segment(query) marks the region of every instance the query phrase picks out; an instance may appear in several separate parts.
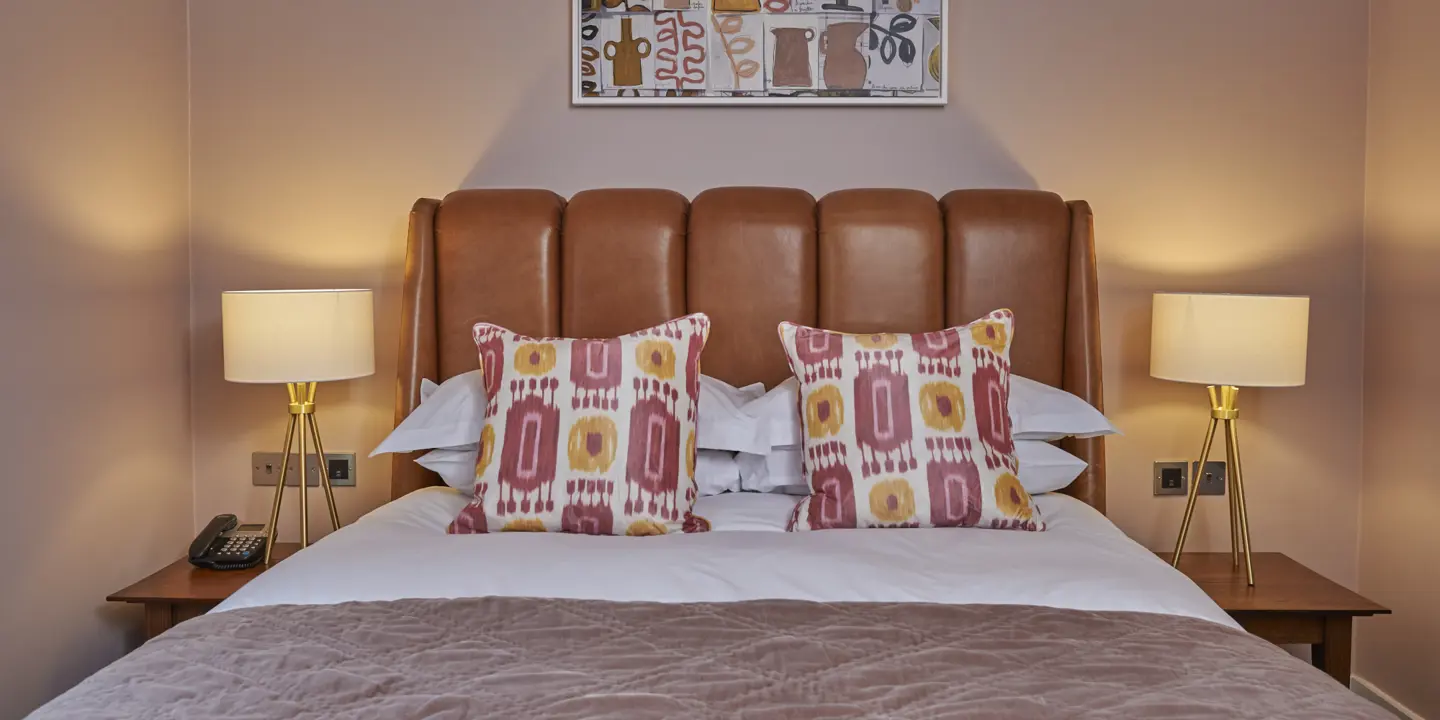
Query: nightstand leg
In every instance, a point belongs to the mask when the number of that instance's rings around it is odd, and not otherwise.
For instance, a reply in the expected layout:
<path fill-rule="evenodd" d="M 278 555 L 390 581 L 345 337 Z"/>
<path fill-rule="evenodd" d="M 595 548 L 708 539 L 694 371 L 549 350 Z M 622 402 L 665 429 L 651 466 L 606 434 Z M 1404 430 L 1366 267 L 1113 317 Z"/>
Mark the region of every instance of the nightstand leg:
<path fill-rule="evenodd" d="M 1348 616 L 1326 617 L 1323 643 L 1312 648 L 1312 664 L 1348 687 L 1351 679 L 1352 633 L 1352 618 Z"/>
<path fill-rule="evenodd" d="M 165 602 L 153 602 L 144 604 L 145 612 L 145 623 L 146 639 L 153 639 L 175 625 L 174 616 L 174 609 L 171 603 Z"/>

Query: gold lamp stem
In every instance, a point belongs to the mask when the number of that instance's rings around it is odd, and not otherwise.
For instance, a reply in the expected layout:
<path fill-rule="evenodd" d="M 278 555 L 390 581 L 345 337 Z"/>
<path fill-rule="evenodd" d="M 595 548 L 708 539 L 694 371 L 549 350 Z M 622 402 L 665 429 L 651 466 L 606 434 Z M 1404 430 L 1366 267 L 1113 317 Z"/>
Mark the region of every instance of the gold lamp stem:
<path fill-rule="evenodd" d="M 340 525 L 332 487 L 328 478 L 328 463 L 325 456 L 315 415 L 315 399 L 318 383 L 287 383 L 290 417 L 287 428 L 280 474 L 275 490 L 267 533 L 265 564 L 269 566 L 277 534 L 280 511 L 293 447 L 298 439 L 301 474 L 299 488 L 301 546 L 306 548 L 309 543 L 308 518 L 308 469 L 306 461 L 309 442 L 312 438 L 320 463 L 318 483 L 323 489 L 333 529 L 338 530 Z"/>
<path fill-rule="evenodd" d="M 1255 585 L 1243 476 L 1238 438 L 1238 386 L 1207 386 L 1212 409 L 1210 422 L 1205 438 L 1196 471 L 1189 487 L 1185 512 L 1171 564 L 1178 568 L 1192 520 L 1198 496 L 1200 474 L 1204 472 L 1217 432 L 1223 424 L 1225 435 L 1227 464 L 1232 480 L 1229 492 L 1229 506 L 1232 564 L 1238 570 L 1243 553 L 1248 585 Z"/>

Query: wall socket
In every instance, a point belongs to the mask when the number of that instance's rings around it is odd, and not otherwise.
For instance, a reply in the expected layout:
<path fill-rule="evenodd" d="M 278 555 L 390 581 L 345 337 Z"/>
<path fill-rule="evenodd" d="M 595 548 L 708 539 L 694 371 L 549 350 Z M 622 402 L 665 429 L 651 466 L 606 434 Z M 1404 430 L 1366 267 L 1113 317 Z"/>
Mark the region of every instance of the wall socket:
<path fill-rule="evenodd" d="M 283 459 L 283 453 L 275 452 L 253 452 L 252 457 L 252 486 L 275 487 L 280 476 L 280 465 Z M 327 474 L 333 487 L 353 487 L 356 483 L 356 456 L 352 453 L 326 453 L 329 466 Z M 308 487 L 319 487 L 320 464 L 318 454 L 307 454 Z M 286 487 L 298 487 L 300 480 L 299 454 L 292 454 L 286 476 Z"/>
<path fill-rule="evenodd" d="M 1155 496 L 1179 495 L 1184 497 L 1188 492 L 1189 463 L 1183 462 L 1158 462 L 1154 462 L 1154 474 L 1153 479 Z"/>
<path fill-rule="evenodd" d="M 1190 478 L 1195 476 L 1197 461 L 1176 461 L 1174 462 L 1154 462 L 1153 484 L 1155 496 L 1166 496 L 1173 495 L 1184 496 L 1188 494 Z M 1227 474 L 1226 463 L 1217 461 L 1207 461 L 1204 472 L 1199 477 L 1200 485 L 1198 495 L 1222 496 L 1225 494 Z"/>

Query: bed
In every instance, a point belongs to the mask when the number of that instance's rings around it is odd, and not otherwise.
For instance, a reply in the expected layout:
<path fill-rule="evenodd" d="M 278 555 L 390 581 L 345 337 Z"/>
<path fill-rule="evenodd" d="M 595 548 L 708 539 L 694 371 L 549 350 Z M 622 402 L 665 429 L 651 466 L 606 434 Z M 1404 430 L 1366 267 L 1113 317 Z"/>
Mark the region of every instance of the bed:
<path fill-rule="evenodd" d="M 268 571 L 207 616 L 180 624 L 40 710 L 36 717 L 297 717 L 772 718 L 1127 717 L 1386 718 L 1319 671 L 1239 629 L 1199 589 L 1106 521 L 1104 443 L 1070 439 L 1065 446 L 1090 466 L 1065 492 L 1036 499 L 1049 529 L 1036 533 L 968 529 L 783 532 L 794 498 L 754 495 L 703 497 L 695 507 L 712 532 L 647 538 L 515 533 L 455 536 L 444 531 L 467 499 L 404 456 L 394 460 L 391 502 Z M 444 379 L 477 367 L 470 326 L 487 320 L 533 336 L 610 337 L 697 311 L 714 321 L 704 372 L 736 385 L 780 382 L 790 373 L 774 329 L 784 319 L 844 331 L 922 332 L 965 322 L 1001 306 L 1015 310 L 1014 371 L 1101 404 L 1101 366 L 1092 216 L 1088 205 L 1038 191 L 959 191 L 940 198 L 908 190 L 852 190 L 816 199 L 793 189 L 723 188 L 687 198 L 663 190 L 596 190 L 566 200 L 543 190 L 469 190 L 415 204 L 406 263 L 396 413 L 401 419 L 419 404 L 421 379 Z"/>

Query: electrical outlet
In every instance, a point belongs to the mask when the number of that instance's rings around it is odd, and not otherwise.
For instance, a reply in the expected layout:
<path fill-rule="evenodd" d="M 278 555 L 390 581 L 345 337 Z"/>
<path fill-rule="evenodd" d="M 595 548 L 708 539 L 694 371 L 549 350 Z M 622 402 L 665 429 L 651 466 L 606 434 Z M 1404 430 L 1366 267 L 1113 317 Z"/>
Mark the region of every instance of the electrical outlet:
<path fill-rule="evenodd" d="M 1188 473 L 1190 463 L 1180 462 L 1154 462 L 1154 496 L 1186 495 L 1188 491 Z"/>
<path fill-rule="evenodd" d="M 274 487 L 278 482 L 283 454 L 276 452 L 254 452 L 252 456 L 252 486 Z M 327 474 L 333 487 L 354 487 L 356 480 L 356 456 L 352 453 L 327 453 L 326 458 L 328 462 Z M 318 455 L 312 453 L 307 456 L 308 487 L 319 487 L 320 464 Z M 300 482 L 299 459 L 298 454 L 292 454 L 286 476 L 286 486 L 291 487 L 298 487 Z"/>
<path fill-rule="evenodd" d="M 1193 476 L 1198 476 L 1199 488 L 1198 495 L 1221 496 L 1225 495 L 1227 480 L 1227 467 L 1225 462 L 1215 461 L 1207 461 L 1203 473 L 1199 474 L 1194 472 L 1199 461 L 1191 461 L 1190 466 Z"/>

